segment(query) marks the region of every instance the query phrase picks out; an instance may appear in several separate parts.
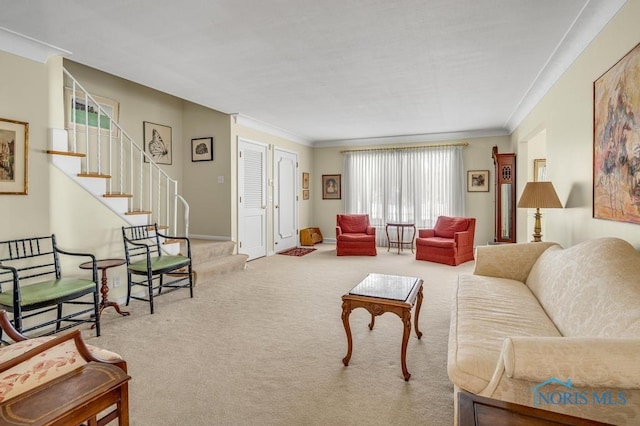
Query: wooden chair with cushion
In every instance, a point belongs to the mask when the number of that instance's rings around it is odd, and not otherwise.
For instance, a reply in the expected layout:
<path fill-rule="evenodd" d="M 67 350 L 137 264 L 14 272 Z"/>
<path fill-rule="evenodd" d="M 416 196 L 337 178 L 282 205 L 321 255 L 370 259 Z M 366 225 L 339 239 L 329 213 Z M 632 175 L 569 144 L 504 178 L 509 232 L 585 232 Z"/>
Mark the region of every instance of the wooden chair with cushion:
<path fill-rule="evenodd" d="M 86 344 L 78 329 L 56 336 L 43 336 L 29 339 L 14 328 L 4 310 L 0 310 L 0 327 L 14 343 L 0 348 L 0 425 L 75 425 L 79 424 L 100 425 L 112 424 L 113 419 L 121 426 L 129 424 L 127 364 L 119 354 Z"/>
<path fill-rule="evenodd" d="M 418 236 L 416 239 L 416 260 L 425 260 L 455 266 L 474 259 L 474 248 L 475 218 L 461 217 L 455 217 L 439 216 L 433 229 L 422 229 L 418 230 Z"/>
<path fill-rule="evenodd" d="M 190 297 L 193 297 L 193 275 L 191 257 L 191 248 L 189 239 L 185 237 L 172 237 L 162 234 L 158 230 L 157 224 L 140 226 L 122 227 L 124 245 L 127 267 L 128 288 L 126 305 L 128 306 L 131 298 L 149 302 L 151 315 L 154 313 L 154 291 L 159 296 L 164 288 L 175 290 L 182 288 L 188 288 L 190 292 Z M 163 253 L 161 243 L 167 240 L 176 240 L 184 242 L 186 249 L 186 255 L 170 255 Z M 144 286 L 148 293 L 148 298 L 140 296 L 133 296 L 132 291 L 134 286 Z M 171 280 L 164 277 L 169 275 Z M 154 287 L 154 281 L 158 282 Z"/>
<path fill-rule="evenodd" d="M 48 327 L 43 334 L 52 334 L 75 326 L 81 323 L 94 323 L 96 331 L 96 336 L 100 336 L 99 292 L 96 260 L 94 254 L 71 252 L 60 249 L 57 245 L 55 235 L 48 236 L 10 240 L 0 242 L 0 308 L 12 313 L 14 325 L 18 332 L 25 333 Z M 74 275 L 62 274 L 60 256 L 82 258 L 93 261 L 92 275 L 88 278 L 81 278 L 82 272 L 76 268 Z M 63 307 L 69 308 L 63 313 Z"/>
<path fill-rule="evenodd" d="M 336 250 L 338 256 L 353 255 L 361 255 L 376 256 L 377 254 L 375 235 L 375 228 L 370 225 L 368 214 L 338 214 L 336 226 Z"/>

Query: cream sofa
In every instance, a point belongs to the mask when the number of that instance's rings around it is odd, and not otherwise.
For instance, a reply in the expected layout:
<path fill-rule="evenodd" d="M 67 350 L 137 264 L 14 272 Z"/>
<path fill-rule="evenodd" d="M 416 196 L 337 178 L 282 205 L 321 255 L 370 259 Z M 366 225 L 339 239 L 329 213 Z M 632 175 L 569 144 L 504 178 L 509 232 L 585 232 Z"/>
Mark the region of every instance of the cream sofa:
<path fill-rule="evenodd" d="M 477 247 L 474 275 L 460 275 L 453 303 L 448 351 L 448 373 L 457 394 L 461 390 L 488 397 L 615 424 L 640 424 L 640 255 L 628 242 L 615 238 L 602 238 L 581 243 L 565 249 L 554 243 L 528 243 Z M 455 409 L 457 421 L 457 396 Z"/>

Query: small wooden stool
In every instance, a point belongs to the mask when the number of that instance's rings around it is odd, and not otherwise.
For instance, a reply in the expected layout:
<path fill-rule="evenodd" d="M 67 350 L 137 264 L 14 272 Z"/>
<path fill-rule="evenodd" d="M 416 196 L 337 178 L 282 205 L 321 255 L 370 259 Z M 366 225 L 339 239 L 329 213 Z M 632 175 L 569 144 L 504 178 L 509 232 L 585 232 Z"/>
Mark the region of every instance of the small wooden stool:
<path fill-rule="evenodd" d="M 102 426 L 117 418 L 120 426 L 129 426 L 128 391 L 128 382 L 131 378 L 123 370 L 115 365 L 95 362 L 90 362 L 75 370 L 8 400 L 0 405 L 0 425 L 78 425 L 87 421 L 89 426 Z M 98 420 L 97 415 L 114 404 L 116 408 Z"/>

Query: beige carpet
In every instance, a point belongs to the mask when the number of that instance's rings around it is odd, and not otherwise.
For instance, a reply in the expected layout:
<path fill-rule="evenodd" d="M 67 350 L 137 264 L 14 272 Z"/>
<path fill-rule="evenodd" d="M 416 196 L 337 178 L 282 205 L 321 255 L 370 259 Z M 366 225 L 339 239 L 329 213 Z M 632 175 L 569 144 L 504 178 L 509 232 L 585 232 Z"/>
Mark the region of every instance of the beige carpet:
<path fill-rule="evenodd" d="M 446 374 L 446 355 L 451 297 L 458 274 L 472 272 L 473 262 L 454 267 L 416 260 L 408 249 L 399 255 L 380 247 L 378 257 L 336 257 L 333 244 L 319 244 L 318 250 L 303 257 L 273 256 L 249 262 L 245 271 L 219 276 L 215 280 L 198 282 L 194 299 L 188 299 L 188 291 L 179 291 L 157 298 L 155 315 L 150 315 L 147 303 L 134 300 L 128 308 L 133 314 L 128 317 L 119 317 L 111 307 L 103 313 L 101 338 L 92 337 L 92 332 L 84 332 L 88 343 L 118 352 L 128 361 L 130 376 L 130 403 L 131 425 L 154 425 L 451 425 L 453 417 L 453 388 Z M 343 367 L 341 360 L 346 353 L 346 339 L 341 319 L 341 297 L 370 272 L 414 276 L 424 279 L 424 300 L 420 317 L 421 341 L 412 333 L 407 352 L 408 371 L 413 375 L 408 383 L 403 380 L 400 366 L 401 320 L 391 312 L 377 318 L 374 331 L 368 330 L 369 314 L 365 309 L 355 309 L 350 316 L 354 347 L 350 366 Z"/>

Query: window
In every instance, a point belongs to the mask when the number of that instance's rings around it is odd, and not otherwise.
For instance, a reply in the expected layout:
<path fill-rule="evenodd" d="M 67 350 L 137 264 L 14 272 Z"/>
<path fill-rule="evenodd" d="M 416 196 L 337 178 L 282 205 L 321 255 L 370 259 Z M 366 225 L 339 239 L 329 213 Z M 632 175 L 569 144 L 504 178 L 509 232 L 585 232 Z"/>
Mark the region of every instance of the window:
<path fill-rule="evenodd" d="M 346 213 L 369 213 L 371 224 L 377 228 L 376 237 L 379 247 L 387 244 L 385 232 L 381 232 L 388 221 L 403 222 L 414 222 L 417 228 L 431 228 L 439 215 L 465 216 L 464 200 L 466 180 L 464 174 L 462 151 L 463 145 L 447 146 L 345 152 L 343 187 Z"/>

